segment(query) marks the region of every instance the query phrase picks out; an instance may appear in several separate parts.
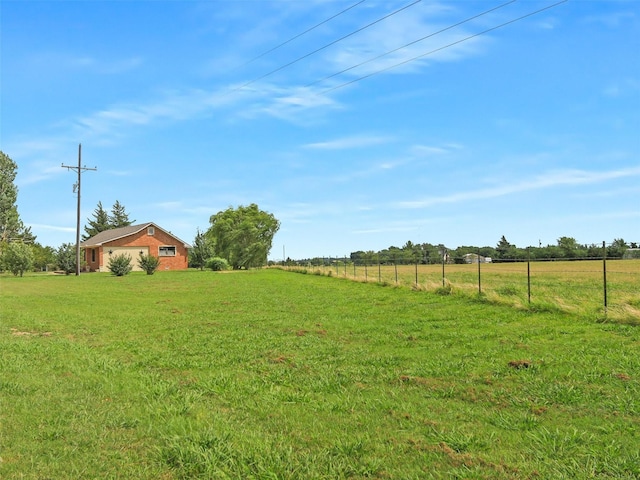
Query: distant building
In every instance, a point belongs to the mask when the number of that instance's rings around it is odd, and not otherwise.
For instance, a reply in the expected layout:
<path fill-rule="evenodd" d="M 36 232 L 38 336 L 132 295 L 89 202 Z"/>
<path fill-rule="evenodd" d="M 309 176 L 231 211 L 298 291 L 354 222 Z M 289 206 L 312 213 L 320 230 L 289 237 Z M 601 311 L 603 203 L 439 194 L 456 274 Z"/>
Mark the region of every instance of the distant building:
<path fill-rule="evenodd" d="M 628 248 L 624 253 L 622 257 L 624 259 L 640 259 L 640 248 Z"/>
<path fill-rule="evenodd" d="M 473 253 L 468 253 L 463 256 L 463 259 L 464 263 L 470 264 L 483 263 L 492 263 L 492 258 L 490 257 L 486 257 Z"/>

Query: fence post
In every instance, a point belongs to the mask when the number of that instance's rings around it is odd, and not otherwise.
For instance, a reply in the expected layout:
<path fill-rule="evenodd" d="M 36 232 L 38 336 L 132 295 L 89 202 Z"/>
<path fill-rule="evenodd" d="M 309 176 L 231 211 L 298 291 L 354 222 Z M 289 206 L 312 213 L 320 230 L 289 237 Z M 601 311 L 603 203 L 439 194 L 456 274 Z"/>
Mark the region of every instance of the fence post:
<path fill-rule="evenodd" d="M 478 262 L 478 294 L 480 295 L 482 294 L 481 285 L 481 275 L 480 256 L 480 251 L 478 248 L 477 264 Z"/>
<path fill-rule="evenodd" d="M 528 296 L 528 302 L 530 305 L 531 301 L 531 288 L 530 267 L 530 250 L 531 246 L 527 247 L 527 255 L 528 253 L 527 260 L 527 276 Z"/>
<path fill-rule="evenodd" d="M 418 259 L 416 259 L 415 268 L 415 280 L 416 290 L 418 287 Z"/>
<path fill-rule="evenodd" d="M 395 278 L 395 283 L 397 286 L 398 282 L 398 277 L 397 264 L 394 258 L 394 262 Z"/>
<path fill-rule="evenodd" d="M 356 263 L 354 258 L 353 269 L 353 275 L 355 281 L 356 278 Z"/>
<path fill-rule="evenodd" d="M 442 286 L 445 287 L 445 262 L 447 253 L 446 250 L 443 250 L 442 257 Z"/>
<path fill-rule="evenodd" d="M 381 283 L 381 265 L 379 253 L 378 255 L 378 283 Z"/>
<path fill-rule="evenodd" d="M 607 290 L 607 278 L 606 259 L 607 255 L 606 248 L 606 243 L 607 242 L 603 241 L 603 283 L 604 305 L 604 311 L 605 317 L 607 314 L 608 307 Z"/>

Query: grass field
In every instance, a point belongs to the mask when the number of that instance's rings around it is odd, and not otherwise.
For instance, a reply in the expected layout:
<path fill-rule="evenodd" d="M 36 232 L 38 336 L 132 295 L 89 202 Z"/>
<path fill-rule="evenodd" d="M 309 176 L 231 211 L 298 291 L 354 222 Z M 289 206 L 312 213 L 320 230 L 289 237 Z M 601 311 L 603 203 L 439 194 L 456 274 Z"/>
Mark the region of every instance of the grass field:
<path fill-rule="evenodd" d="M 447 264 L 444 269 L 444 285 L 454 291 L 468 295 L 476 295 L 480 291 L 488 300 L 523 308 L 549 308 L 593 318 L 605 317 L 604 294 L 604 268 L 602 260 L 586 261 L 531 262 L 529 266 L 524 262 L 480 264 L 480 275 L 477 264 Z M 383 265 L 357 266 L 341 264 L 330 267 L 307 267 L 308 271 L 363 281 L 396 284 L 431 291 L 443 286 L 443 265 Z M 640 324 L 640 260 L 607 260 L 606 265 L 607 291 L 607 301 L 606 318 Z"/>
<path fill-rule="evenodd" d="M 539 479 L 640 479 L 640 329 L 627 323 L 597 322 L 584 316 L 548 310 L 533 311 L 462 295 L 449 295 L 270 269 L 227 273 L 189 271 L 115 277 L 104 273 L 75 276 L 36 275 L 23 278 L 0 276 L 0 478 L 5 479 L 185 479 L 189 478 L 234 479 L 425 479 L 434 478 Z"/>

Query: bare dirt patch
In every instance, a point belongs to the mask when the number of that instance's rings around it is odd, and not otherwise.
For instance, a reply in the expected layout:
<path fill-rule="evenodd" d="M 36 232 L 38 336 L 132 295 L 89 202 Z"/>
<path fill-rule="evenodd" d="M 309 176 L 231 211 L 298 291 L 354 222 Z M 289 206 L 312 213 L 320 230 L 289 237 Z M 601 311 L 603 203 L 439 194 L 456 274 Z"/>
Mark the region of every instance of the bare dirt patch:
<path fill-rule="evenodd" d="M 27 337 L 31 336 L 42 337 L 48 337 L 52 336 L 52 332 L 35 332 L 21 331 L 15 328 L 11 328 L 11 334 L 14 336 L 23 336 Z"/>

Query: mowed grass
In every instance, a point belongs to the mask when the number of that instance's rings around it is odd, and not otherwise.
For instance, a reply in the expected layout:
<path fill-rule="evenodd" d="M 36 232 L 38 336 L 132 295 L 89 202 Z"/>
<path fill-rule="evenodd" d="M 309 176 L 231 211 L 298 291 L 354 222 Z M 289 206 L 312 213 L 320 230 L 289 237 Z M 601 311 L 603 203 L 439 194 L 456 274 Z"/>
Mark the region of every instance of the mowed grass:
<path fill-rule="evenodd" d="M 640 330 L 635 325 L 593 322 L 581 316 L 545 311 L 537 313 L 462 296 L 443 296 L 430 292 L 272 270 L 225 273 L 190 271 L 116 277 L 108 275 L 0 277 L 0 479 L 86 478 L 185 479 L 189 478 L 260 479 L 589 478 L 640 478 Z"/>
<path fill-rule="evenodd" d="M 528 275 L 526 262 L 480 264 L 480 274 L 477 264 L 446 264 L 444 270 L 444 284 L 451 292 L 466 295 L 476 295 L 480 292 L 489 301 L 529 309 L 551 309 L 580 315 L 595 319 L 607 319 L 640 324 L 640 260 L 610 260 L 606 262 L 607 307 L 605 315 L 604 292 L 605 265 L 602 260 L 584 261 L 530 262 Z M 362 281 L 408 286 L 422 290 L 433 291 L 443 286 L 442 265 L 383 265 L 355 266 L 341 264 L 331 267 L 307 267 L 308 271 Z"/>

